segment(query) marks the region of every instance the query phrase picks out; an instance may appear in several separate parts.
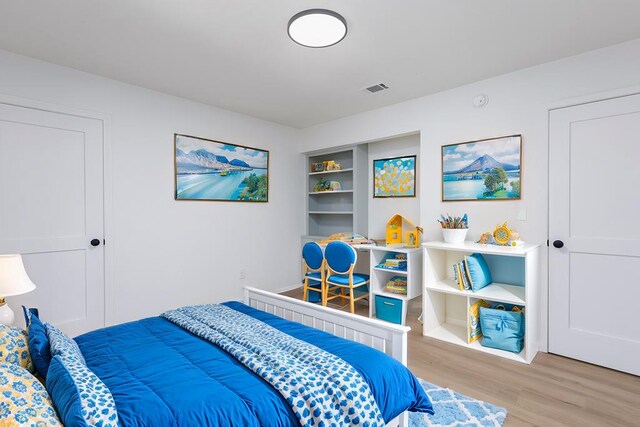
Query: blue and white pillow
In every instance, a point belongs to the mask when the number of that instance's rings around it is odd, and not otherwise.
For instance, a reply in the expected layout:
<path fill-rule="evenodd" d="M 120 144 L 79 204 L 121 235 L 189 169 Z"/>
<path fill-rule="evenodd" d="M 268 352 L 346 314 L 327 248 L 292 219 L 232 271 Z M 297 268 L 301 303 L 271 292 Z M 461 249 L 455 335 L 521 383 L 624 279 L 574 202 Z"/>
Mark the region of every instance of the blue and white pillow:
<path fill-rule="evenodd" d="M 0 426 L 62 427 L 50 398 L 43 385 L 31 374 L 26 370 L 17 365 L 0 363 Z"/>
<path fill-rule="evenodd" d="M 492 283 L 492 278 L 490 270 L 486 261 L 482 254 L 474 253 L 464 259 L 465 268 L 473 293 L 487 286 Z"/>
<path fill-rule="evenodd" d="M 99 427 L 118 427 L 118 417 L 114 399 L 108 387 L 81 361 L 70 357 L 65 358 L 55 354 L 51 362 L 46 381 L 46 386 L 64 425 L 71 426 L 86 427 L 90 426 Z"/>
<path fill-rule="evenodd" d="M 41 378 L 46 378 L 46 376 L 51 358 L 51 354 L 49 340 L 47 334 L 46 326 L 41 321 L 38 317 L 37 314 L 29 309 L 28 338 L 29 351 L 35 367 Z"/>
<path fill-rule="evenodd" d="M 33 372 L 33 366 L 28 347 L 28 336 L 26 332 L 19 328 L 12 326 L 0 324 L 0 363 L 9 363 L 14 364 L 26 369 L 30 372 Z"/>
<path fill-rule="evenodd" d="M 77 360 L 82 364 L 86 366 L 86 362 L 76 342 L 56 327 L 46 322 L 47 333 L 49 340 L 52 357 L 57 355 L 64 359 L 73 359 Z"/>

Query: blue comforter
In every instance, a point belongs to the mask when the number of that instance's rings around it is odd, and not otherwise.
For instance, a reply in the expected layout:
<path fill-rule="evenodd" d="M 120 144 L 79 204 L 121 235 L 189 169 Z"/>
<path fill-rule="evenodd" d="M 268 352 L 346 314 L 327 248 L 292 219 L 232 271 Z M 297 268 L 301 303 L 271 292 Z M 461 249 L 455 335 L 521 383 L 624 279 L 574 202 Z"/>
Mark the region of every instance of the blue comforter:
<path fill-rule="evenodd" d="M 89 367 L 110 389 L 115 401 L 121 426 L 137 426 L 295 426 L 299 424 L 286 401 L 266 382 L 218 347 L 159 317 L 154 317 L 94 331 L 75 338 Z M 360 373 L 371 388 L 385 420 L 389 421 L 405 410 L 431 412 L 431 403 L 416 379 L 406 368 L 393 359 L 374 349 L 259 311 L 237 302 L 228 302 L 227 306 L 256 318 L 290 335 L 319 347 L 341 358 L 350 364 Z"/>

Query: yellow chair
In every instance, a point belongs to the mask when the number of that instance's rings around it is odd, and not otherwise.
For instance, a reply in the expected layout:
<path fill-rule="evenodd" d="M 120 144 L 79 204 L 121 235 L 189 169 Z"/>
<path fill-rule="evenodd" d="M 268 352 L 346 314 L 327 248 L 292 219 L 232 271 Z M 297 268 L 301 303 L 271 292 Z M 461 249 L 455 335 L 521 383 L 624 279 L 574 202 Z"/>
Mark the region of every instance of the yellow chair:
<path fill-rule="evenodd" d="M 336 241 L 328 244 L 325 250 L 325 263 L 327 271 L 325 277 L 325 281 L 323 301 L 323 305 L 332 300 L 340 297 L 344 301 L 348 299 L 351 313 L 355 313 L 355 302 L 369 297 L 369 275 L 354 272 L 355 265 L 357 260 L 357 253 L 354 248 L 344 242 Z M 356 297 L 356 290 L 364 294 Z M 341 293 L 334 293 L 337 291 Z"/>
<path fill-rule="evenodd" d="M 324 298 L 325 276 L 325 262 L 323 253 L 321 248 L 316 242 L 308 242 L 303 247 L 302 253 L 304 273 L 303 282 L 303 297 L 304 301 L 314 302 L 322 302 L 323 305 L 326 305 Z M 310 299 L 309 291 L 319 293 L 317 301 Z"/>

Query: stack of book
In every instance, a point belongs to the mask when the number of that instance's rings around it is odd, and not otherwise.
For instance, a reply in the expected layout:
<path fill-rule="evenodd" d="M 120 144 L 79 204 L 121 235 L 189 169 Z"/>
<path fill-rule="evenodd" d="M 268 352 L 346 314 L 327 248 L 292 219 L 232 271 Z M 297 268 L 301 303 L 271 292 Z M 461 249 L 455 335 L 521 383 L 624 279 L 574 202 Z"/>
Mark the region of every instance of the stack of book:
<path fill-rule="evenodd" d="M 401 270 L 406 271 L 407 267 L 407 263 L 406 259 L 390 258 L 385 260 L 381 263 L 377 265 L 378 268 L 382 268 L 394 270 Z"/>
<path fill-rule="evenodd" d="M 403 295 L 407 295 L 407 278 L 403 276 L 393 276 L 387 283 L 385 287 L 385 291 L 388 292 Z"/>
<path fill-rule="evenodd" d="M 454 276 L 454 280 L 456 281 L 459 286 L 460 290 L 472 290 L 471 283 L 469 279 L 468 271 L 466 267 L 466 263 L 463 260 L 453 265 Z"/>

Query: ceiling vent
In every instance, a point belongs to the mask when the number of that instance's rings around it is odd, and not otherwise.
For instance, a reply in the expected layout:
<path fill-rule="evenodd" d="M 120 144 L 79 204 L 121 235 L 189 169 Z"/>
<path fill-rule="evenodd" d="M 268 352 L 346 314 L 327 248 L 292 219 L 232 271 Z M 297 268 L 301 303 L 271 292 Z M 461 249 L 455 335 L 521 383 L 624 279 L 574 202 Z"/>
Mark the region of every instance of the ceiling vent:
<path fill-rule="evenodd" d="M 389 88 L 386 84 L 382 83 L 380 83 L 366 88 L 365 90 L 371 93 L 376 93 L 385 90 L 389 89 Z"/>

